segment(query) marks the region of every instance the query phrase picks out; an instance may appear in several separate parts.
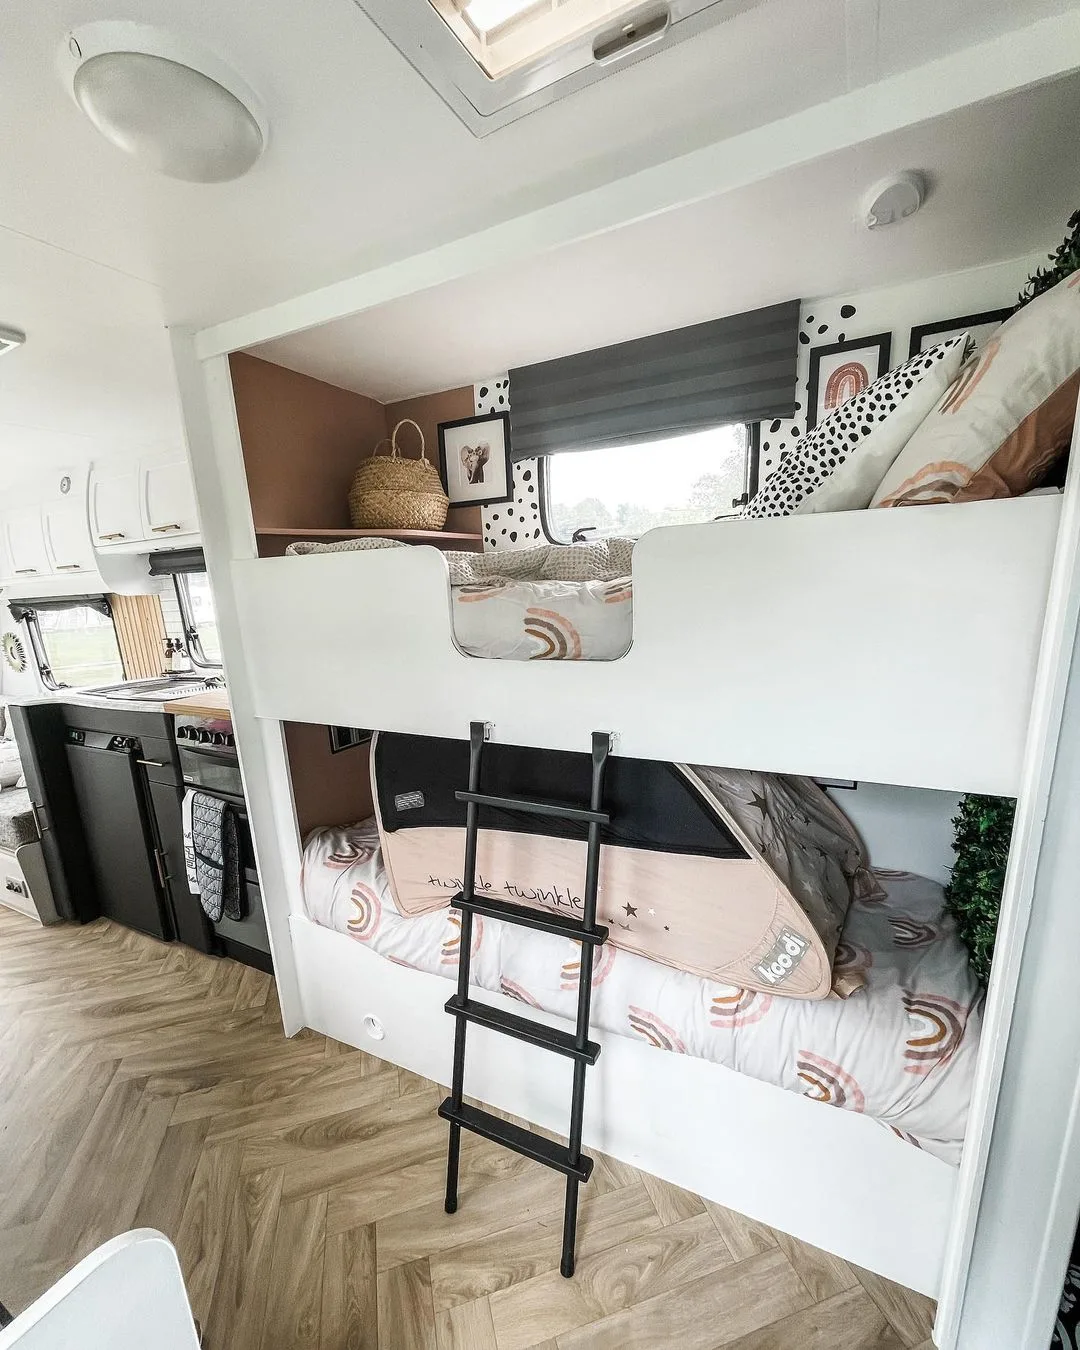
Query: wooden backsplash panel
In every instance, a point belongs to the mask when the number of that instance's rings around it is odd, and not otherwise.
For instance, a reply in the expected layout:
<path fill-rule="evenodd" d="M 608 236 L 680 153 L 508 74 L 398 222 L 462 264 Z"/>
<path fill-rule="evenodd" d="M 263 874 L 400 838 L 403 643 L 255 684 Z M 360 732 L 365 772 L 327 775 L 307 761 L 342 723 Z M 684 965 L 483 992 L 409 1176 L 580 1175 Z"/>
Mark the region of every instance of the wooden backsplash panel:
<path fill-rule="evenodd" d="M 349 527 L 347 496 L 357 465 L 387 433 L 385 408 L 374 400 L 240 352 L 230 357 L 232 380 L 255 526 Z"/>
<path fill-rule="evenodd" d="M 131 680 L 159 677 L 165 668 L 164 646 L 166 635 L 160 598 L 153 594 L 113 595 L 109 596 L 118 644 L 121 654 L 125 678 Z"/>
<path fill-rule="evenodd" d="M 330 749 L 328 727 L 320 724 L 288 722 L 283 724 L 293 789 L 298 828 L 302 836 L 317 826 L 353 823 L 373 815 L 369 775 L 368 747 L 362 744 L 333 754 Z"/>

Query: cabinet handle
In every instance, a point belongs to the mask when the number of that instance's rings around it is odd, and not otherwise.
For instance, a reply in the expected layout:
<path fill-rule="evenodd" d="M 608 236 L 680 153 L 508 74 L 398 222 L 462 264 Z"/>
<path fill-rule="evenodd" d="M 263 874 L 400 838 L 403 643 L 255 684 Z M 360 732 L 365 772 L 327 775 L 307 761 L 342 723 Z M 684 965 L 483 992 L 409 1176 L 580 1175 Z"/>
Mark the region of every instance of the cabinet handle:
<path fill-rule="evenodd" d="M 181 531 L 184 527 L 179 523 L 173 523 L 151 527 L 151 532 L 158 532 Z"/>
<path fill-rule="evenodd" d="M 38 814 L 39 811 L 43 811 L 43 807 L 39 805 L 31 800 L 31 811 L 35 827 L 38 835 L 39 841 L 42 839 L 44 832 L 48 829 L 47 825 L 43 826 Z"/>
<path fill-rule="evenodd" d="M 153 767 L 165 767 L 165 763 L 161 761 L 147 759 L 137 758 L 136 763 L 141 765 Z"/>
<path fill-rule="evenodd" d="M 82 570 L 82 564 L 57 564 L 57 570 Z"/>
<path fill-rule="evenodd" d="M 38 570 L 37 568 L 20 568 L 15 569 L 15 575 L 20 575 L 37 574 Z"/>
<path fill-rule="evenodd" d="M 160 886 L 164 891 L 168 883 L 172 878 L 168 872 L 166 862 L 161 851 L 156 846 L 153 850 L 153 856 Z"/>
<path fill-rule="evenodd" d="M 105 541 L 125 538 L 125 532 L 117 531 L 115 532 L 102 533 L 98 535 L 99 540 Z"/>

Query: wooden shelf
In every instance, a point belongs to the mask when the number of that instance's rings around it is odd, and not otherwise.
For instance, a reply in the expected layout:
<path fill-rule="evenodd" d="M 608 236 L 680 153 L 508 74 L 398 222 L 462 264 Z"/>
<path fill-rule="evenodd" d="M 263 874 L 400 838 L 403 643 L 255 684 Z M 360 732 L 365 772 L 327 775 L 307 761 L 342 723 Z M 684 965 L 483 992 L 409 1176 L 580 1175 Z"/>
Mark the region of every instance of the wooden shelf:
<path fill-rule="evenodd" d="M 412 542 L 451 541 L 482 542 L 482 535 L 478 533 L 412 529 L 394 530 L 340 528 L 336 529 L 318 528 L 256 527 L 256 534 L 263 536 L 298 538 L 343 539 L 370 537 L 379 537 Z"/>

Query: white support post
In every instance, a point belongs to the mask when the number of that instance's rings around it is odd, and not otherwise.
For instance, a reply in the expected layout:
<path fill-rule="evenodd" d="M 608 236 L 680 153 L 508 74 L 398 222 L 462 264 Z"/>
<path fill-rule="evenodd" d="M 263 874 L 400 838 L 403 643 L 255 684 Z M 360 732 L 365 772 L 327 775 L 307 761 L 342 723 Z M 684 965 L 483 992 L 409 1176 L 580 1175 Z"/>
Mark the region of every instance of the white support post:
<path fill-rule="evenodd" d="M 1076 902 L 1076 860 L 1080 853 L 1080 820 L 1074 800 L 1080 777 L 1080 676 L 1075 658 L 1080 616 L 1080 417 L 1078 413 L 1048 601 L 1017 808 L 953 1222 L 946 1251 L 935 1334 L 940 1350 L 1047 1350 L 1080 1204 L 1080 1016 L 1075 1014 L 1076 952 L 1080 950 L 1080 907 Z"/>
<path fill-rule="evenodd" d="M 239 624 L 230 562 L 256 557 L 256 545 L 227 355 L 198 361 L 190 333 L 173 329 L 171 341 L 191 465 L 197 495 L 204 548 L 215 601 L 224 666 L 285 1032 L 291 1037 L 306 1024 L 289 927 L 290 912 L 295 898 L 299 912 L 300 848 L 282 723 L 256 718 Z"/>

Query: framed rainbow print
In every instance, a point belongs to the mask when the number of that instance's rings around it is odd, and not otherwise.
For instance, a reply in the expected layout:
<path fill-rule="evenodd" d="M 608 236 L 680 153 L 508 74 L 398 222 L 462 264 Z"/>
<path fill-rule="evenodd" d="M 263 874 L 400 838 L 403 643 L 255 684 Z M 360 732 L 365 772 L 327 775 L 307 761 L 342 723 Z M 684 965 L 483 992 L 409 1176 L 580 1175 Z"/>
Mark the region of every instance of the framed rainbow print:
<path fill-rule="evenodd" d="M 882 333 L 868 337 L 838 342 L 811 349 L 808 386 L 807 431 L 811 430 L 833 409 L 860 393 L 888 370 L 891 351 L 891 333 Z"/>

